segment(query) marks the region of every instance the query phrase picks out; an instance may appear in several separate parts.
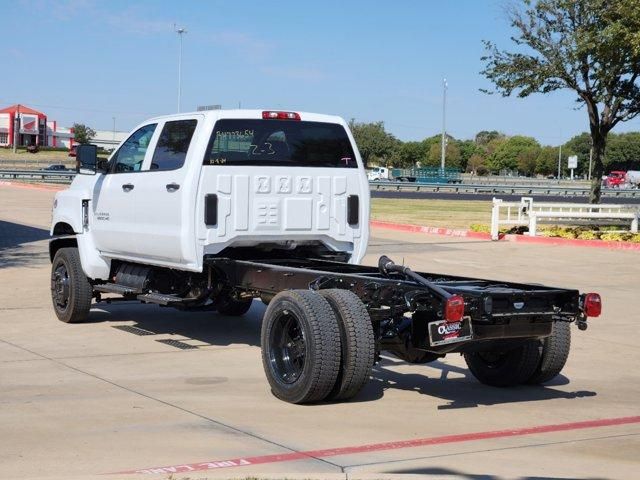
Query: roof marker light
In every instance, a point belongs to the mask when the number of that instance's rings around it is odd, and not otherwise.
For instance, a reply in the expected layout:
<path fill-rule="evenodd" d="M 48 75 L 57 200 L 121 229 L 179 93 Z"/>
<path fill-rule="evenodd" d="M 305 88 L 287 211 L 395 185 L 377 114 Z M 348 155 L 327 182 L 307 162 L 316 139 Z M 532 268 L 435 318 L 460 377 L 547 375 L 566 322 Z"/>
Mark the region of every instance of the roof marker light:
<path fill-rule="evenodd" d="M 301 119 L 299 114 L 295 112 L 277 111 L 262 111 L 262 119 L 292 120 L 300 121 Z"/>

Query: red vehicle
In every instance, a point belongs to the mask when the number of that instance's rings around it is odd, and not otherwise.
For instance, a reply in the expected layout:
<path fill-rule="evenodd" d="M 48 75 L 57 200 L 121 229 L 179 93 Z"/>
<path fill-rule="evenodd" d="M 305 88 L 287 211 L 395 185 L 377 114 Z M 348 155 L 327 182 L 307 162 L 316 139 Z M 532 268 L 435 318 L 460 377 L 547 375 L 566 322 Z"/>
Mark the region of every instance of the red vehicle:
<path fill-rule="evenodd" d="M 611 171 L 604 181 L 604 186 L 610 188 L 619 188 L 627 182 L 626 175 L 626 171 Z"/>

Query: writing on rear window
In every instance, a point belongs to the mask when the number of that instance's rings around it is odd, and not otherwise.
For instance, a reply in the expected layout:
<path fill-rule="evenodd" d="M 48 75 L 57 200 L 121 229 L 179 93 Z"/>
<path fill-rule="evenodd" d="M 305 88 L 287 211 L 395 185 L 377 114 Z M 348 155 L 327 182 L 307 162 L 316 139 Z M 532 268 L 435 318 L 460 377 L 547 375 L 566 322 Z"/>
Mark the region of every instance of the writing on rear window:
<path fill-rule="evenodd" d="M 204 165 L 236 165 L 357 168 L 355 155 L 345 129 L 341 125 L 321 122 L 295 122 L 283 120 L 233 119 L 218 121 L 211 138 L 207 154 L 204 160 Z"/>

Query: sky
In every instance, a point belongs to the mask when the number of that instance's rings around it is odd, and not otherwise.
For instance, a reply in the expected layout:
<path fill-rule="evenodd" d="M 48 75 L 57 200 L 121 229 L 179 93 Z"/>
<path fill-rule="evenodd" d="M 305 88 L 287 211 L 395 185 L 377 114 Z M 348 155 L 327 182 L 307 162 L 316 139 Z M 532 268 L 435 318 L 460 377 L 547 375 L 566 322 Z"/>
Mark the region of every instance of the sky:
<path fill-rule="evenodd" d="M 178 1 L 0 0 L 4 41 L 0 53 L 0 108 L 19 102 L 39 110 L 66 127 L 77 121 L 99 130 L 111 130 L 115 121 L 117 131 L 127 131 L 151 116 L 178 112 L 178 75 L 179 37 L 173 25 L 184 26 L 182 66 L 182 111 L 195 110 L 197 106 L 219 104 L 226 108 L 272 108 L 333 114 L 363 122 L 383 121 L 387 130 L 403 141 L 419 140 L 442 131 L 443 78 L 448 82 L 446 109 L 447 132 L 457 138 L 473 138 L 479 130 L 497 130 L 510 135 L 531 135 L 543 144 L 558 145 L 588 128 L 586 110 L 576 109 L 575 96 L 568 91 L 522 98 L 483 94 L 479 89 L 492 87 L 482 75 L 483 40 L 490 40 L 502 47 L 511 47 L 509 26 L 504 9 L 506 0 L 367 0 L 280 1 L 184 0 Z M 640 118 L 615 127 L 615 132 L 640 130 Z"/>

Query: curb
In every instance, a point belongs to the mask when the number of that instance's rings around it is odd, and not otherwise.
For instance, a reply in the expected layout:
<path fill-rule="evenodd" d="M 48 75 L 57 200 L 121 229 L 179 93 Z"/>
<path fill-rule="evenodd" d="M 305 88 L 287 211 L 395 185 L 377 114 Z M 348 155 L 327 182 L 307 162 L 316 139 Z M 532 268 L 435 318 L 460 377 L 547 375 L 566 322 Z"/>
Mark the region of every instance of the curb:
<path fill-rule="evenodd" d="M 452 229 L 441 227 L 433 227 L 408 224 L 401 224 L 390 222 L 375 220 L 370 220 L 370 226 L 374 228 L 380 228 L 397 231 L 435 235 L 455 237 L 474 238 L 489 240 L 491 239 L 490 233 L 477 232 L 461 229 Z"/>
<path fill-rule="evenodd" d="M 636 243 L 619 241 L 592 240 L 576 239 L 567 239 L 555 237 L 532 237 L 525 235 L 517 235 L 509 234 L 500 238 L 510 242 L 560 246 L 574 246 L 594 248 L 602 248 L 615 250 L 640 251 L 640 243 Z"/>
<path fill-rule="evenodd" d="M 13 182 L 7 181 L 0 181 L 0 187 L 10 187 L 28 189 L 50 191 L 59 191 L 69 187 L 67 185 L 44 185 L 24 183 Z"/>
<path fill-rule="evenodd" d="M 499 239 L 508 242 L 558 246 L 574 246 L 594 248 L 602 248 L 614 250 L 640 251 L 640 243 L 597 240 L 567 239 L 555 237 L 531 237 L 527 235 L 501 234 Z M 372 220 L 369 225 L 374 228 L 379 228 L 396 231 L 455 237 L 491 240 L 490 233 L 476 232 L 460 229 L 451 229 L 440 227 L 433 227 L 408 224 L 400 224 L 391 222 Z"/>

